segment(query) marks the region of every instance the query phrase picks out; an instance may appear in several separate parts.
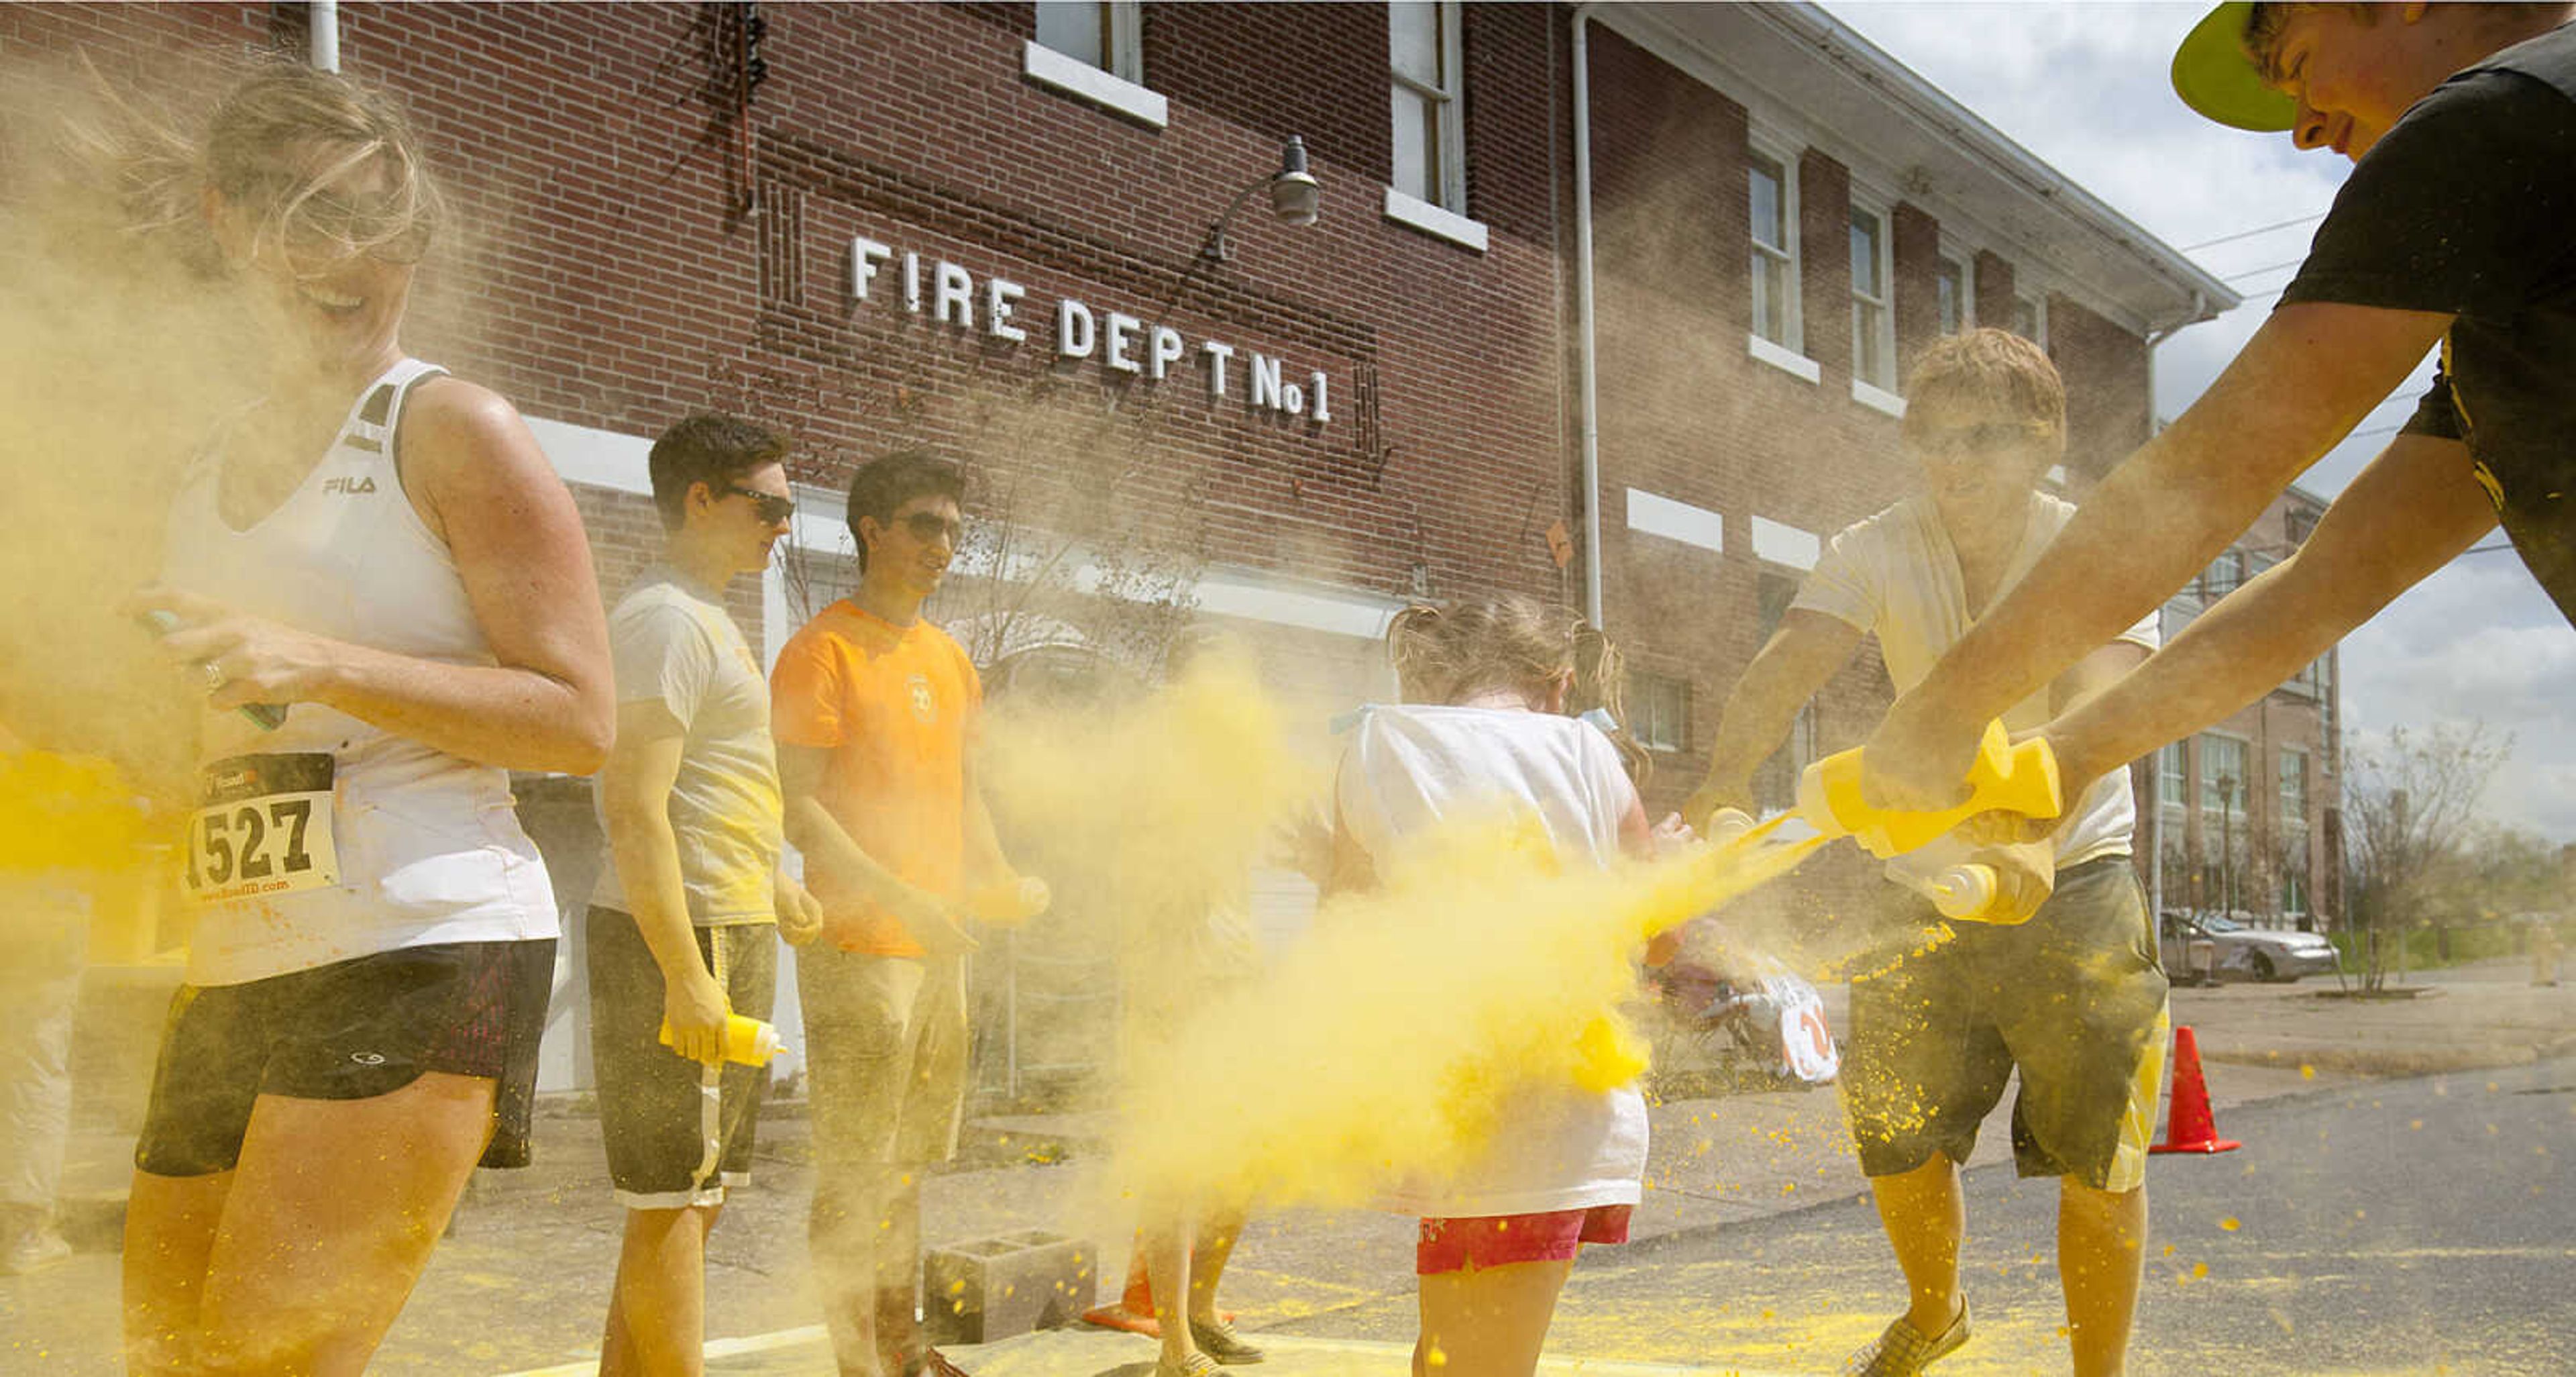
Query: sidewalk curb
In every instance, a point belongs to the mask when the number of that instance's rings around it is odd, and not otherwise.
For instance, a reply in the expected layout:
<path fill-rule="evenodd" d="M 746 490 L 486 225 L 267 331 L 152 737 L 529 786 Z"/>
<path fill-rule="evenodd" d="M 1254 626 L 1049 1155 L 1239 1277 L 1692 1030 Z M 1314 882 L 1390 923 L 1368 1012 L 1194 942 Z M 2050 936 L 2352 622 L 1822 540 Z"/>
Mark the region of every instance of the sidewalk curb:
<path fill-rule="evenodd" d="M 2260 1048 L 2203 1042 L 2200 1055 L 2205 1062 L 2283 1069 L 2306 1068 L 2321 1072 L 2384 1079 L 2440 1074 L 2452 1074 L 2532 1064 L 2576 1053 L 2576 1033 L 2524 1044 L 2436 1049 L 2379 1049 L 2330 1044 L 2276 1045 Z"/>

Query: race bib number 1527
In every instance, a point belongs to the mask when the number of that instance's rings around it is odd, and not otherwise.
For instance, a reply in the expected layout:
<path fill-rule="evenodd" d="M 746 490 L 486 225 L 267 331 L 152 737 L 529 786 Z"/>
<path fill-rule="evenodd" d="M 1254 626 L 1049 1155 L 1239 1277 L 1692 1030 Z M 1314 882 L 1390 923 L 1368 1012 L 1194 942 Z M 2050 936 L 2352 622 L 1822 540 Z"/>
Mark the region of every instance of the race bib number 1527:
<path fill-rule="evenodd" d="M 330 753 L 237 755 L 205 766 L 202 805 L 191 820 L 187 842 L 186 888 L 192 900 L 210 902 L 330 887 L 339 883 L 332 832 L 334 759 Z"/>

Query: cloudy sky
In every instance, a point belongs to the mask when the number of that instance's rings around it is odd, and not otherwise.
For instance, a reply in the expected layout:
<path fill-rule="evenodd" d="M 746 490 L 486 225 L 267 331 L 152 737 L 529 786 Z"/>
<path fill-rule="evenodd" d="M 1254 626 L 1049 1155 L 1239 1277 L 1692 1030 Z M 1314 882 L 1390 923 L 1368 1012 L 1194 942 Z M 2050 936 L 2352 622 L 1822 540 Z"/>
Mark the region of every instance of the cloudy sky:
<path fill-rule="evenodd" d="M 2175 44 L 2207 8 L 2200 4 L 1978 4 L 1925 0 L 1920 3 L 1828 3 L 1829 12 L 2168 243 L 2185 250 L 2248 298 L 2237 311 L 2182 332 L 2158 351 L 2158 410 L 2169 418 L 2187 406 L 2257 327 L 2287 280 L 2350 165 L 2339 157 L 2296 152 L 2285 137 L 2239 133 L 2200 120 L 2172 95 L 2165 76 Z M 2518 744 L 2486 795 L 2489 816 L 2560 841 L 2576 840 L 2576 737 L 2554 692 L 2576 666 L 2576 635 L 2509 552 L 2470 553 L 2403 597 L 2343 643 L 2343 702 L 2349 726 L 2364 733 L 2480 719 Z M 2325 496 L 2337 493 L 2411 410 L 2420 382 L 2394 398 L 2300 481 Z"/>

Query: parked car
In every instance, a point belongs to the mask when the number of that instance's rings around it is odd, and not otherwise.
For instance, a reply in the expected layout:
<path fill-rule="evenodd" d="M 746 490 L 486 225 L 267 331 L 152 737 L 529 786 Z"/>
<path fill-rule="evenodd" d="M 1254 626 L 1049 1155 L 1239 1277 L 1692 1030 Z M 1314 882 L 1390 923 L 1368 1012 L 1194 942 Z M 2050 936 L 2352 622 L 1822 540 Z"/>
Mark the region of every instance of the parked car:
<path fill-rule="evenodd" d="M 2241 978 L 2263 981 L 2293 981 L 2305 975 L 2327 973 L 2337 969 L 2336 952 L 2324 936 L 2310 932 L 2260 929 L 2224 914 L 2171 912 L 2164 914 L 2160 935 L 2160 952 L 2167 972 L 2180 976 L 2190 971 L 2187 943 L 2205 940 L 2214 945 L 2218 978 Z"/>

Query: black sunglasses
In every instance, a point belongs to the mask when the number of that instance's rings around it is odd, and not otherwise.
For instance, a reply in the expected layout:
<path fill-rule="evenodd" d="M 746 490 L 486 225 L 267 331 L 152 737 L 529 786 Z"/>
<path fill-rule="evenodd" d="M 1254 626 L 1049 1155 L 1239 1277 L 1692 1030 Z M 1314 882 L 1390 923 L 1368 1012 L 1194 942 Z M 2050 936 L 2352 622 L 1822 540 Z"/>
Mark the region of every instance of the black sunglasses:
<path fill-rule="evenodd" d="M 726 494 L 745 497 L 753 501 L 758 519 L 767 524 L 775 524 L 790 519 L 797 508 L 794 499 L 735 485 L 726 487 Z"/>
<path fill-rule="evenodd" d="M 1924 429 L 1906 437 L 1918 452 L 1937 455 L 1989 453 L 2018 446 L 2031 440 L 2039 433 L 2037 428 L 2025 423 L 1987 423 L 1947 429 Z"/>
<path fill-rule="evenodd" d="M 945 517 L 933 511 L 918 511 L 900 519 L 902 524 L 916 540 L 927 542 L 944 537 L 952 548 L 961 541 L 963 532 L 962 520 Z"/>

